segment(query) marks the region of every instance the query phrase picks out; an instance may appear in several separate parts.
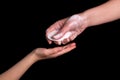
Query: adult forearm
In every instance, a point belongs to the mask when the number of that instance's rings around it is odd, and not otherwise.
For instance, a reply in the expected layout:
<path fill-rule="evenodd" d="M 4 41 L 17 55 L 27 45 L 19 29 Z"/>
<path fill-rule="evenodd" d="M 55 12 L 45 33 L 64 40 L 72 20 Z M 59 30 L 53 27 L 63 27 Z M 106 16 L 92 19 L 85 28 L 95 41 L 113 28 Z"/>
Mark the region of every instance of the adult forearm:
<path fill-rule="evenodd" d="M 82 15 L 85 19 L 86 21 L 88 26 L 93 26 L 105 23 L 110 22 L 114 20 L 116 20 L 120 18 L 120 0 L 111 0 L 99 6 L 95 7 L 91 9 L 86 10 L 86 11 L 81 14 L 81 12 L 80 15 Z"/>
<path fill-rule="evenodd" d="M 0 75 L 0 80 L 19 80 L 24 73 L 29 69 L 31 65 L 35 63 L 37 60 L 38 59 L 36 59 L 34 54 L 28 54 L 28 55 L 15 65 L 9 69 L 5 72 Z"/>

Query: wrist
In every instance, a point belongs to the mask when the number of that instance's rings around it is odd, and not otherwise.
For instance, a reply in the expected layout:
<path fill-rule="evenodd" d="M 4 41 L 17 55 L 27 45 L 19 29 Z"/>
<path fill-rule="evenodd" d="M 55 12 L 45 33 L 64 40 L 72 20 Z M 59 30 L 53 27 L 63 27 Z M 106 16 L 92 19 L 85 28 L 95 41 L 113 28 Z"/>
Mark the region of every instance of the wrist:
<path fill-rule="evenodd" d="M 81 14 L 76 14 L 72 15 L 69 19 L 69 21 L 75 21 L 78 25 L 78 27 L 84 27 L 85 28 L 89 26 L 88 22 L 89 24 L 88 19 L 88 18 L 86 14 L 84 13 L 79 13 Z"/>
<path fill-rule="evenodd" d="M 31 58 L 34 63 L 40 60 L 41 58 L 37 56 L 38 55 L 34 52 L 33 52 L 31 53 L 30 54 Z"/>
<path fill-rule="evenodd" d="M 78 15 L 81 16 L 83 22 L 83 26 L 87 27 L 91 26 L 89 24 L 88 14 L 87 16 L 86 13 L 83 12 Z"/>

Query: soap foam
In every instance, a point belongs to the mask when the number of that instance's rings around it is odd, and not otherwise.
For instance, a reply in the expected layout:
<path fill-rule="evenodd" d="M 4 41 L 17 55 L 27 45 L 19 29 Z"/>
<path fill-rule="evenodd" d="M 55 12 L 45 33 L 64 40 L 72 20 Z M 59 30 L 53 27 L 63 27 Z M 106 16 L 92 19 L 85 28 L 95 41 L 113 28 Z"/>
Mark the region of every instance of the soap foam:
<path fill-rule="evenodd" d="M 68 38 L 73 34 L 70 32 L 66 32 L 64 36 L 62 38 L 58 39 L 51 38 L 59 31 L 57 30 L 55 30 L 53 31 L 52 32 L 48 34 L 48 39 L 54 41 L 62 41 L 67 38 Z"/>

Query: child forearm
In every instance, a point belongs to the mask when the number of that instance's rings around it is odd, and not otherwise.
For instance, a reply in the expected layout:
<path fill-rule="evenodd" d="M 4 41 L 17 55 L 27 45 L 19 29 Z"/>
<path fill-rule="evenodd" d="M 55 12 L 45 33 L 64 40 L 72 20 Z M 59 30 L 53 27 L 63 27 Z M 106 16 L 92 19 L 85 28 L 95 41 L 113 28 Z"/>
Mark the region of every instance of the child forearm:
<path fill-rule="evenodd" d="M 37 59 L 34 54 L 29 54 L 20 61 L 12 67 L 0 75 L 0 80 L 19 80 L 24 73 L 29 69 L 31 65 L 35 63 L 37 60 Z"/>

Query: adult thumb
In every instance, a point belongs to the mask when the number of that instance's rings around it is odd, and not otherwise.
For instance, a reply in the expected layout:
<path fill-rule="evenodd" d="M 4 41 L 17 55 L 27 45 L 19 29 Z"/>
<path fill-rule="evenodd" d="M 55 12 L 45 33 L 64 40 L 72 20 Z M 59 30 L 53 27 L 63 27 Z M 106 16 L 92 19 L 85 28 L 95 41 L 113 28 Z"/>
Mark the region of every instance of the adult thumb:
<path fill-rule="evenodd" d="M 68 28 L 66 27 L 64 27 L 58 31 L 53 37 L 53 38 L 57 40 L 58 39 L 62 38 L 65 34 L 67 31 L 68 33 Z"/>

